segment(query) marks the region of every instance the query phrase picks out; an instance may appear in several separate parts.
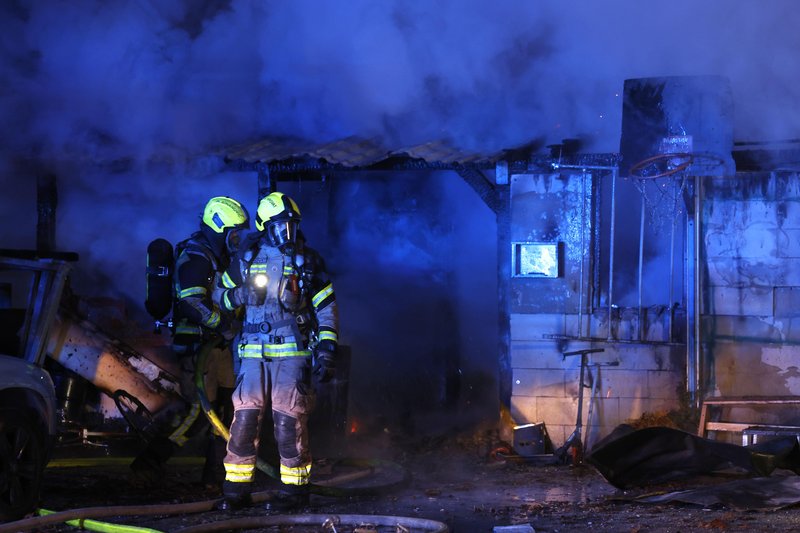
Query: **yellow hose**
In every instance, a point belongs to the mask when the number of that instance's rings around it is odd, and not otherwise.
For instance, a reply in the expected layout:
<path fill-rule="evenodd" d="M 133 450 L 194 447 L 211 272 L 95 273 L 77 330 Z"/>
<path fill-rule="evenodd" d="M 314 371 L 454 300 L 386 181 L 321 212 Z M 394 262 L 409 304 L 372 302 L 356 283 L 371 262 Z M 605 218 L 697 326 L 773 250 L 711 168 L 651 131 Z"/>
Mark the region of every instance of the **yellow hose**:
<path fill-rule="evenodd" d="M 114 506 L 87 508 L 56 512 L 44 509 L 37 509 L 38 516 L 0 525 L 0 533 L 14 533 L 35 530 L 50 524 L 62 523 L 88 530 L 112 533 L 162 533 L 157 530 L 126 525 L 113 524 L 90 519 L 89 517 L 152 516 L 196 513 L 211 511 L 220 499 L 174 504 L 161 504 L 138 506 Z M 204 344 L 199 351 L 195 381 L 201 405 L 205 414 L 213 426 L 227 441 L 230 437 L 229 431 L 214 411 L 205 393 L 204 373 L 210 351 L 219 345 L 221 339 L 215 339 Z M 311 492 L 331 496 L 350 496 L 362 494 L 376 494 L 387 489 L 394 488 L 408 480 L 408 473 L 404 471 L 403 479 L 399 482 L 380 487 L 349 489 L 310 484 Z M 344 462 L 360 467 L 391 466 L 391 463 L 374 460 L 349 460 Z M 60 467 L 87 465 L 86 461 L 79 458 L 51 462 L 49 466 Z M 259 458 L 256 465 L 261 471 L 277 479 L 279 474 L 275 468 Z M 266 501 L 272 491 L 264 491 L 251 494 L 254 503 Z M 216 525 L 210 524 L 202 531 L 217 531 L 230 528 L 227 522 L 223 521 Z M 447 531 L 445 524 L 430 522 L 433 526 L 432 531 L 443 532 Z M 299 516 L 283 517 L 285 523 L 293 524 L 300 520 Z M 97 464 L 98 458 L 88 460 L 89 464 Z M 109 463 L 116 463 L 117 459 L 109 458 Z"/>
<path fill-rule="evenodd" d="M 68 525 L 91 531 L 95 531 L 103 533 L 162 533 L 161 531 L 149 528 L 143 528 L 135 526 L 123 525 L 116 524 L 88 519 L 80 518 L 63 522 Z M 40 508 L 36 512 L 41 516 L 53 515 L 56 512 Z"/>
<path fill-rule="evenodd" d="M 206 416 L 212 425 L 227 442 L 230 438 L 229 430 L 221 421 L 207 397 L 205 390 L 205 373 L 208 356 L 212 349 L 216 348 L 220 342 L 220 338 L 216 338 L 204 344 L 199 351 L 196 366 L 194 380 L 200 402 Z"/>
<path fill-rule="evenodd" d="M 204 413 L 212 425 L 227 442 L 230 438 L 230 434 L 229 430 L 221 421 L 207 397 L 205 389 L 205 372 L 207 363 L 207 359 L 211 351 L 221 343 L 222 339 L 217 336 L 203 345 L 198 352 L 194 379 L 198 397 Z M 276 468 L 257 457 L 256 466 L 259 470 L 273 478 L 279 479 L 279 474 Z"/>
<path fill-rule="evenodd" d="M 207 397 L 205 390 L 205 369 L 210 352 L 222 342 L 222 338 L 216 337 L 202 345 L 198 353 L 195 374 L 195 384 L 202 409 L 212 425 L 227 441 L 231 437 L 228 429 L 220 420 Z M 394 489 L 408 481 L 410 475 L 404 470 L 398 480 L 381 486 L 350 488 L 327 486 L 313 483 L 309 483 L 309 488 L 312 493 L 326 496 L 341 497 L 349 497 L 363 495 L 373 495 Z M 341 459 L 340 463 L 358 467 L 374 469 L 380 467 L 398 469 L 397 465 L 387 461 L 375 460 Z M 281 479 L 276 467 L 257 457 L 256 466 L 260 471 L 275 479 Z"/>

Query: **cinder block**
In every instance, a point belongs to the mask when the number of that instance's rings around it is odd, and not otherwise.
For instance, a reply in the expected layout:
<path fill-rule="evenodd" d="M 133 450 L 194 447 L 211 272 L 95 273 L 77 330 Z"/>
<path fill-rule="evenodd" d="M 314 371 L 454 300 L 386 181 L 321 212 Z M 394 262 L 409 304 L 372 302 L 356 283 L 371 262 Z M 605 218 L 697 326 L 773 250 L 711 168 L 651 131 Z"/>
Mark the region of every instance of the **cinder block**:
<path fill-rule="evenodd" d="M 650 344 L 627 344 L 612 344 L 605 346 L 606 351 L 600 354 L 592 354 L 599 357 L 592 358 L 596 361 L 601 362 L 620 361 L 619 369 L 634 370 L 660 370 L 681 368 L 683 363 L 679 354 L 676 358 L 673 347 Z"/>
<path fill-rule="evenodd" d="M 562 334 L 564 323 L 564 317 L 560 314 L 540 314 L 512 313 L 510 316 L 510 336 L 512 341 L 543 341 L 543 334 Z"/>
<path fill-rule="evenodd" d="M 648 371 L 606 369 L 602 367 L 599 395 L 604 398 L 618 397 L 629 398 L 649 397 L 648 382 Z"/>
<path fill-rule="evenodd" d="M 715 383 L 720 395 L 731 396 L 757 396 L 765 394 L 765 387 L 769 388 L 769 393 L 775 395 L 789 395 L 790 386 L 786 380 L 793 375 L 795 371 L 784 372 L 765 362 L 762 346 L 753 344 L 740 343 L 734 344 L 725 344 L 719 343 L 715 349 L 714 370 L 715 374 Z"/>
<path fill-rule="evenodd" d="M 510 403 L 510 413 L 512 418 L 516 424 L 535 423 L 540 421 L 536 419 L 537 414 L 537 400 L 535 397 L 525 396 L 512 396 Z"/>
<path fill-rule="evenodd" d="M 752 192 L 744 194 L 736 194 L 722 189 L 720 182 L 715 182 L 713 192 L 708 192 L 704 198 L 708 208 L 705 212 L 706 216 L 704 227 L 714 230 L 725 227 L 738 229 L 747 227 L 749 224 L 770 222 L 774 224 L 777 220 L 777 210 L 774 198 L 770 198 L 760 195 L 754 196 Z"/>
<path fill-rule="evenodd" d="M 781 262 L 780 276 L 776 276 L 777 282 L 772 284 L 776 286 L 800 286 L 800 258 L 796 257 L 785 257 L 783 258 L 778 258 Z"/>
<path fill-rule="evenodd" d="M 565 371 L 556 369 L 537 369 L 533 370 L 529 369 L 512 369 L 512 395 L 563 398 L 565 394 Z"/>
<path fill-rule="evenodd" d="M 571 434 L 575 427 L 573 421 L 572 425 L 563 425 L 553 424 L 552 426 L 545 423 L 554 449 L 557 449 L 563 445 L 568 437 Z"/>
<path fill-rule="evenodd" d="M 708 217 L 705 227 L 714 229 L 726 227 L 735 231 L 745 231 L 752 225 L 767 225 L 776 226 L 778 219 L 778 205 L 773 198 L 755 198 L 723 200 L 713 196 L 706 196 L 713 204 L 713 209 L 707 209 Z"/>
<path fill-rule="evenodd" d="M 678 397 L 680 393 L 680 389 L 684 386 L 683 375 L 674 372 L 658 371 L 648 371 L 646 376 L 648 383 L 649 398 L 652 400 L 660 399 L 665 400 L 670 400 Z"/>
<path fill-rule="evenodd" d="M 800 317 L 800 287 L 796 286 L 790 287 L 774 287 L 774 317 Z"/>
<path fill-rule="evenodd" d="M 539 397 L 536 405 L 537 409 L 536 416 L 537 420 L 544 421 L 549 428 L 552 425 L 570 425 L 574 427 L 577 416 L 577 402 L 575 399 L 555 398 L 547 398 Z"/>
<path fill-rule="evenodd" d="M 720 315 L 759 316 L 771 316 L 773 312 L 773 292 L 771 287 L 764 288 L 752 287 L 739 288 L 714 286 L 708 289 L 711 294 L 714 312 Z"/>
<path fill-rule="evenodd" d="M 800 228 L 787 228 L 785 223 L 778 235 L 778 256 L 785 258 L 796 258 L 800 257 Z M 793 225 L 796 226 L 800 225 L 800 219 L 791 221 Z"/>
<path fill-rule="evenodd" d="M 714 317 L 714 338 L 719 343 L 739 339 L 758 339 L 760 343 L 777 342 L 785 342 L 788 340 L 783 334 L 783 325 L 785 321 L 769 321 L 758 317 L 718 315 Z M 715 352 L 720 348 L 715 348 Z"/>
<path fill-rule="evenodd" d="M 547 340 L 545 341 L 512 341 L 510 344 L 511 366 L 515 368 L 528 368 L 549 369 L 562 368 L 562 356 L 555 342 Z"/>
<path fill-rule="evenodd" d="M 791 232 L 794 230 L 800 229 L 800 202 L 785 200 L 782 202 L 785 207 L 785 211 L 786 215 L 784 219 L 782 227 L 784 231 Z M 791 182 L 796 189 L 799 183 L 800 185 L 800 180 L 796 174 Z M 800 197 L 800 194 L 794 194 L 795 198 Z"/>
<path fill-rule="evenodd" d="M 589 329 L 588 336 L 595 338 L 599 338 L 604 339 L 608 338 L 608 328 L 609 324 L 607 318 L 607 313 L 601 312 L 596 312 L 589 317 Z"/>
<path fill-rule="evenodd" d="M 800 285 L 800 272 L 793 272 L 792 268 L 800 268 L 800 260 L 781 258 L 774 255 L 766 256 L 758 258 L 732 257 L 718 258 L 708 258 L 708 285 L 723 287 L 742 287 L 755 285 L 768 286 L 785 286 Z"/>

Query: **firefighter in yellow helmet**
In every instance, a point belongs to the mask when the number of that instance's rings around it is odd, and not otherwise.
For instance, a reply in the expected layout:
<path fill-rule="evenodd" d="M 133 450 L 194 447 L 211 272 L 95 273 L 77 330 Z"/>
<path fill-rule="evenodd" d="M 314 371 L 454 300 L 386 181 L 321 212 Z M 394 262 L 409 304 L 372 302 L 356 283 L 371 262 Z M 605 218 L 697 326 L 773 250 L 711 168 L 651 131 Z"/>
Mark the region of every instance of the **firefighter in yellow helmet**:
<path fill-rule="evenodd" d="M 234 414 L 224 464 L 226 473 L 220 509 L 235 509 L 248 504 L 256 467 L 259 428 L 266 408 L 271 408 L 274 434 L 280 458 L 280 491 L 266 504 L 269 510 L 286 510 L 307 504 L 312 460 L 309 449 L 307 421 L 314 404 L 313 374 L 323 383 L 333 378 L 338 340 L 338 317 L 334 291 L 321 256 L 298 237 L 301 216 L 297 204 L 284 193 L 274 192 L 262 199 L 258 206 L 255 225 L 260 235 L 257 244 L 224 274 L 220 306 L 229 310 L 245 307 L 244 322 L 238 347 L 239 369 L 236 388 L 233 395 Z"/>
<path fill-rule="evenodd" d="M 175 246 L 174 301 L 173 318 L 174 328 L 172 349 L 180 367 L 180 391 L 186 402 L 186 409 L 177 415 L 167 413 L 155 423 L 147 447 L 136 457 L 131 465 L 134 483 L 152 484 L 163 479 L 164 465 L 171 456 L 192 437 L 210 427 L 201 408 L 194 382 L 195 364 L 199 349 L 212 335 L 220 335 L 230 341 L 237 332 L 236 323 L 231 314 L 219 308 L 213 297 L 217 276 L 229 267 L 231 254 L 244 230 L 249 229 L 249 215 L 241 203 L 229 197 L 220 196 L 209 199 L 204 208 L 199 230 Z M 213 484 L 215 467 L 219 462 L 214 447 L 213 436 L 210 435 L 202 481 Z M 209 358 L 209 366 L 215 366 L 218 372 L 233 374 L 230 349 L 214 352 Z M 221 401 L 232 392 L 233 382 L 222 375 L 214 375 L 218 387 L 227 389 L 228 393 L 208 390 L 209 399 L 217 395 Z"/>

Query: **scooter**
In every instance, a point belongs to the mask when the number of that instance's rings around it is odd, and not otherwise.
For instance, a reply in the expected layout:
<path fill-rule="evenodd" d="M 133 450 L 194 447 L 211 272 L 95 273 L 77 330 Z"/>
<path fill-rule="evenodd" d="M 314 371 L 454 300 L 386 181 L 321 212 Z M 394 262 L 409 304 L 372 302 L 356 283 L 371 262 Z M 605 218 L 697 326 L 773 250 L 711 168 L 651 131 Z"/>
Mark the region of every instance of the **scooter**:
<path fill-rule="evenodd" d="M 589 354 L 594 353 L 605 352 L 605 348 L 589 348 L 562 353 L 562 360 L 569 356 L 581 356 L 579 379 L 577 415 L 576 425 L 574 430 L 561 447 L 554 452 L 554 456 L 563 464 L 571 463 L 574 467 L 583 463 L 586 439 L 582 437 L 583 427 L 582 411 L 583 407 L 583 388 L 591 388 L 590 403 L 588 417 L 591 422 L 597 383 L 597 376 L 589 375 L 591 383 L 587 384 L 587 368 L 589 364 Z M 594 363 L 594 366 L 619 366 L 619 361 L 602 363 Z"/>

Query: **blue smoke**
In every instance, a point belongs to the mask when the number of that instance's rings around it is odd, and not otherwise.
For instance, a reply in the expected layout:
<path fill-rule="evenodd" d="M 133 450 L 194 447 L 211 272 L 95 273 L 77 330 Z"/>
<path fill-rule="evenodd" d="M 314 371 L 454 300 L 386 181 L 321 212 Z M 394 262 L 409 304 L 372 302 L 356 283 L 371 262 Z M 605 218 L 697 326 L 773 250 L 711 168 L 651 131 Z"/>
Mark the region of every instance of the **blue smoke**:
<path fill-rule="evenodd" d="M 478 0 L 350 2 L 233 0 L 41 1 L 10 0 L 0 3 L 0 115 L 3 126 L 0 160 L 1 247 L 34 247 L 36 232 L 36 175 L 49 171 L 58 177 L 57 247 L 80 252 L 82 260 L 73 280 L 78 292 L 119 297 L 142 311 L 144 251 L 152 238 L 182 239 L 197 227 L 199 213 L 209 196 L 232 195 L 256 211 L 256 174 L 226 172 L 221 158 L 226 147 L 271 135 L 299 137 L 317 143 L 353 136 L 376 138 L 392 149 L 444 138 L 459 147 L 491 153 L 535 140 L 542 145 L 579 137 L 588 151 L 615 152 L 619 149 L 623 81 L 628 78 L 716 74 L 730 78 L 736 107 L 735 137 L 740 141 L 800 138 L 796 52 L 800 47 L 794 0 L 675 2 Z M 454 174 L 432 178 L 424 174 L 394 182 L 343 181 L 315 200 L 313 188 L 282 184 L 299 198 L 312 244 L 322 250 L 340 282 L 345 339 L 380 369 L 413 375 L 438 350 L 461 349 L 465 371 L 492 367 L 496 329 L 494 216 Z M 441 387 L 434 372 L 419 379 L 435 395 Z M 402 379 L 385 387 L 395 398 L 404 390 Z M 422 400 L 405 398 L 409 409 L 429 406 Z M 385 331 L 399 333 L 396 343 L 387 345 Z M 401 297 L 406 307 L 390 305 Z"/>

